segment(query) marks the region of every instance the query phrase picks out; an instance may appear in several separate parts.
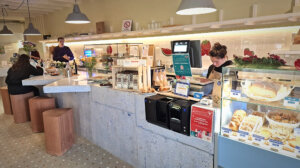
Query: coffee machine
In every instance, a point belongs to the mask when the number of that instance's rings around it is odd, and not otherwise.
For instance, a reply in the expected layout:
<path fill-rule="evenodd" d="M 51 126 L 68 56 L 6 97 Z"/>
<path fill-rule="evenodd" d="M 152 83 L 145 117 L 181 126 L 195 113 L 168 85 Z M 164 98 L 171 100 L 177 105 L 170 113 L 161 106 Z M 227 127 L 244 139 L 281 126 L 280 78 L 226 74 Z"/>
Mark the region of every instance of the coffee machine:
<path fill-rule="evenodd" d="M 191 106 L 197 102 L 187 100 L 171 98 L 166 96 L 160 95 L 153 95 L 155 96 L 150 96 L 145 98 L 145 102 L 146 120 L 150 123 L 169 129 L 179 133 L 184 134 L 189 136 L 190 134 L 190 118 Z"/>
<path fill-rule="evenodd" d="M 169 114 L 170 120 L 169 118 L 170 125 L 170 129 L 176 132 L 187 135 L 188 137 L 190 134 L 190 118 L 191 106 L 196 103 L 195 101 L 191 101 L 187 100 L 178 99 L 169 103 Z"/>
<path fill-rule="evenodd" d="M 153 95 L 155 96 L 146 97 L 145 100 L 146 120 L 151 123 L 165 128 L 170 128 L 169 119 L 169 104 L 172 100 L 173 102 L 173 98 L 168 97 L 160 95 Z"/>

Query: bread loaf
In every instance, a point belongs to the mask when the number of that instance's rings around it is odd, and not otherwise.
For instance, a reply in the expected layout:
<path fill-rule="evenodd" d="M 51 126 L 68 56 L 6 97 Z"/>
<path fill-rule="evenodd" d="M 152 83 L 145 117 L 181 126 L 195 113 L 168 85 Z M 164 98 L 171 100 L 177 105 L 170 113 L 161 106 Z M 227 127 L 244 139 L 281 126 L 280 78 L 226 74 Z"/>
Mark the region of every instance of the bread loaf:
<path fill-rule="evenodd" d="M 229 124 L 229 128 L 234 131 L 238 131 L 240 125 L 242 121 L 246 115 L 246 112 L 243 110 L 236 110 L 233 115 L 231 120 Z"/>

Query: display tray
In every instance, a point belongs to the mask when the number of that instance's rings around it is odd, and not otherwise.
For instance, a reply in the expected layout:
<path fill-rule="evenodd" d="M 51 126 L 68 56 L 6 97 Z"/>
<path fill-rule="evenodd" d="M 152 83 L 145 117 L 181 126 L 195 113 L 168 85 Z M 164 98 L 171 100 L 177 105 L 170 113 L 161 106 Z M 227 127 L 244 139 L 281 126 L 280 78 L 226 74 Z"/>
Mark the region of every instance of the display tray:
<path fill-rule="evenodd" d="M 263 137 L 259 135 L 250 133 L 251 134 L 248 134 L 244 132 L 239 132 L 233 131 L 227 127 L 222 127 L 221 135 L 227 138 L 243 143 L 260 148 L 287 156 L 300 160 L 300 146 L 296 146 L 295 148 L 290 146 L 289 143 L 282 143 L 282 142 L 271 139 L 267 139 L 267 140 Z M 296 141 L 299 142 L 300 138 Z"/>
<path fill-rule="evenodd" d="M 267 112 L 261 112 L 250 110 L 252 109 L 246 111 L 242 110 L 235 110 L 231 118 L 221 128 L 221 135 L 234 140 L 258 147 L 275 152 L 295 158 L 300 159 L 300 113 L 279 109 L 268 109 Z"/>

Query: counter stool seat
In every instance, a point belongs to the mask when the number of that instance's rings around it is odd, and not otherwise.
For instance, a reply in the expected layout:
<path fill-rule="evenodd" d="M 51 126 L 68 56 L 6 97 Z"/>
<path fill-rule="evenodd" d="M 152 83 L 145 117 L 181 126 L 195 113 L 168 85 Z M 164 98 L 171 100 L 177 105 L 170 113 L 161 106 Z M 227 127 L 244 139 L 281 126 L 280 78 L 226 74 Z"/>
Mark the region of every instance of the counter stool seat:
<path fill-rule="evenodd" d="M 44 127 L 45 135 L 45 140 L 46 150 L 48 154 L 59 156 L 63 155 L 68 149 L 70 149 L 74 142 L 73 114 L 73 110 L 70 108 L 56 108 L 58 109 L 53 109 L 43 112 Z"/>
<path fill-rule="evenodd" d="M 30 98 L 29 101 L 29 106 L 31 122 L 32 131 L 35 132 L 42 132 L 44 131 L 43 116 L 42 114 L 44 111 L 56 108 L 55 105 L 55 98 L 49 97 L 43 97 L 35 96 L 37 97 Z"/>
<path fill-rule="evenodd" d="M 1 92 L 2 99 L 4 111 L 5 115 L 6 114 L 12 115 L 13 114 L 12 110 L 10 97 L 7 86 L 3 87 L 0 88 Z"/>
<path fill-rule="evenodd" d="M 12 110 L 13 111 L 14 119 L 15 123 L 23 123 L 29 121 L 30 121 L 29 105 L 28 100 L 33 97 L 34 97 L 34 93 L 32 92 L 28 92 L 30 93 L 14 95 L 10 95 Z"/>

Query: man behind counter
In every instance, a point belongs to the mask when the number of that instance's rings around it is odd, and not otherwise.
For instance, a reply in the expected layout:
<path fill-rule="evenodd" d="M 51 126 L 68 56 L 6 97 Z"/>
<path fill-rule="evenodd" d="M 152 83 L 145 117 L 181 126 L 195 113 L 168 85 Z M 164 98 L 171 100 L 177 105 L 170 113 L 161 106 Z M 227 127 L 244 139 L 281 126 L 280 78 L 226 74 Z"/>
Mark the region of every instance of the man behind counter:
<path fill-rule="evenodd" d="M 53 59 L 54 61 L 67 62 L 74 59 L 73 53 L 72 52 L 69 47 L 65 46 L 64 45 L 64 39 L 63 37 L 59 37 L 58 40 L 59 43 L 58 46 L 55 47 L 53 51 Z"/>

